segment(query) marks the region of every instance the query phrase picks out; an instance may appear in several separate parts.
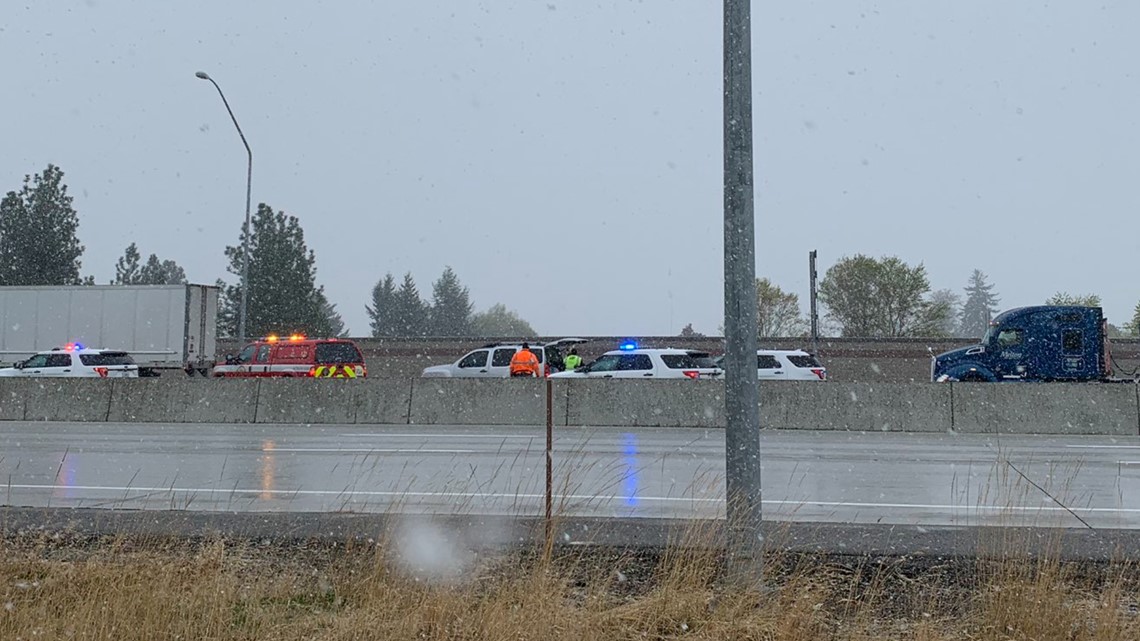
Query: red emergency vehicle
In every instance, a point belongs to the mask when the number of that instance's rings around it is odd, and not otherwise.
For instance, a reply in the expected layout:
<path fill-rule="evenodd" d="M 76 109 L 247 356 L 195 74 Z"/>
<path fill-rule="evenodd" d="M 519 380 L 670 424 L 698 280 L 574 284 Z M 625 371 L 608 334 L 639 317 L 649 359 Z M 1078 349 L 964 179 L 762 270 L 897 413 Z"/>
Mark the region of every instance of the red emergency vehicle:
<path fill-rule="evenodd" d="M 353 341 L 339 338 L 313 339 L 298 335 L 287 337 L 270 336 L 246 345 L 238 355 L 227 357 L 225 364 L 215 366 L 212 373 L 216 377 L 312 377 L 335 378 L 363 378 L 368 374 L 362 354 Z"/>

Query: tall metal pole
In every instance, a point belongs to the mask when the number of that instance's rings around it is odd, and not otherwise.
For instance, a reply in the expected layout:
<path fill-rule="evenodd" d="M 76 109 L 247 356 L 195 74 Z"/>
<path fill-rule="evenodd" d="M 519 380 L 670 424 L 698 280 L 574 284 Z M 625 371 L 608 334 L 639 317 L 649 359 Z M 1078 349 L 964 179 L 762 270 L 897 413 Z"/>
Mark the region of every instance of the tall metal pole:
<path fill-rule="evenodd" d="M 816 267 L 817 251 L 813 250 L 809 252 L 810 308 L 810 326 L 813 354 L 818 355 L 818 334 L 817 289 L 817 271 Z"/>
<path fill-rule="evenodd" d="M 239 345 L 245 341 L 247 322 L 247 313 L 249 282 L 249 267 L 250 255 L 249 240 L 252 233 L 250 207 L 251 203 L 252 151 L 219 85 L 207 73 L 200 71 L 195 74 L 197 78 L 209 81 L 215 86 L 237 130 L 248 155 L 246 200 L 245 209 L 245 221 L 242 238 L 243 254 L 241 280 L 241 292 L 239 308 L 238 340 Z"/>
<path fill-rule="evenodd" d="M 760 580 L 762 559 L 759 397 L 756 350 L 758 346 L 753 178 L 751 72 L 750 0 L 724 0 L 724 221 L 726 434 L 727 552 L 729 574 L 742 584 Z"/>

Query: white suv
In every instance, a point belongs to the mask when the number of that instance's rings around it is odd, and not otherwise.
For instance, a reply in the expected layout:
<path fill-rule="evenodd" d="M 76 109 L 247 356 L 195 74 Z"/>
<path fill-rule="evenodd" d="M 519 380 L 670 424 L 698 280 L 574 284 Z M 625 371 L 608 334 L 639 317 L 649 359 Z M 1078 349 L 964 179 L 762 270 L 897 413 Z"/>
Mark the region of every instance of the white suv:
<path fill-rule="evenodd" d="M 621 349 L 609 351 L 594 361 L 577 369 L 551 375 L 551 378 L 633 378 L 680 379 L 719 378 L 723 372 L 713 361 L 708 353 L 695 350 L 670 348 L 637 348 L 631 345 L 624 345 Z"/>
<path fill-rule="evenodd" d="M 453 363 L 428 367 L 423 370 L 422 377 L 429 378 L 508 378 L 511 359 L 521 347 L 521 343 L 492 343 L 469 352 Z M 563 359 L 562 348 L 587 342 L 584 338 L 565 338 L 548 343 L 528 343 L 530 349 L 549 374 L 551 365 L 556 371 L 563 369 Z"/>
<path fill-rule="evenodd" d="M 826 381 L 826 368 L 822 366 L 814 355 L 802 350 L 757 350 L 757 371 L 759 380 L 789 380 Z M 717 358 L 717 364 L 723 367 L 723 356 Z"/>
<path fill-rule="evenodd" d="M 123 351 L 92 349 L 73 344 L 66 347 L 38 353 L 24 361 L 18 362 L 12 367 L 0 369 L 0 377 L 49 377 L 138 378 L 138 367 L 128 353 Z"/>

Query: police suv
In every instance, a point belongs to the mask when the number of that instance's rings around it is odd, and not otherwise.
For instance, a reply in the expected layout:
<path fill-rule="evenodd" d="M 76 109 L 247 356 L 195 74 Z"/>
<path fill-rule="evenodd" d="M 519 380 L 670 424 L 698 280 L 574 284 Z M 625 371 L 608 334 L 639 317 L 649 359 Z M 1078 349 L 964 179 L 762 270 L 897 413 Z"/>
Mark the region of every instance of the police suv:
<path fill-rule="evenodd" d="M 708 353 L 696 350 L 675 348 L 640 348 L 633 342 L 622 344 L 619 349 L 607 352 L 596 360 L 574 370 L 553 374 L 550 378 L 623 378 L 686 379 L 720 378 L 724 371 L 717 367 Z"/>
<path fill-rule="evenodd" d="M 0 377 L 76 377 L 99 378 L 137 378 L 140 370 L 129 354 L 123 351 L 87 348 L 77 343 L 71 343 L 64 347 L 38 353 L 7 368 L 0 368 Z"/>
<path fill-rule="evenodd" d="M 766 350 L 762 349 L 757 351 L 757 372 L 758 380 L 787 380 L 810 381 L 826 381 L 827 371 L 815 356 L 803 350 Z M 715 360 L 719 366 L 723 367 L 723 355 Z"/>

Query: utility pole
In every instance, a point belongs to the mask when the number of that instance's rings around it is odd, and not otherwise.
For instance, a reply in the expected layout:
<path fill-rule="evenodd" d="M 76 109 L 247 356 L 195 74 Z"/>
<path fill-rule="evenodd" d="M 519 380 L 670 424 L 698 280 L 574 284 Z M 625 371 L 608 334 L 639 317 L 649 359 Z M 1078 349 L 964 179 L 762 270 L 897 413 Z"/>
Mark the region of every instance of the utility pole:
<path fill-rule="evenodd" d="M 818 338 L 819 334 L 817 306 L 817 271 L 816 267 L 817 251 L 813 250 L 809 252 L 810 301 L 810 327 L 812 343 L 812 353 L 818 356 Z"/>
<path fill-rule="evenodd" d="M 756 352 L 758 347 L 757 302 L 755 282 L 755 246 L 751 72 L 750 0 L 724 0 L 723 64 L 724 74 L 724 192 L 725 358 L 727 568 L 730 577 L 742 585 L 757 584 L 761 577 L 763 540 L 761 530 L 761 477 L 759 407 Z"/>

